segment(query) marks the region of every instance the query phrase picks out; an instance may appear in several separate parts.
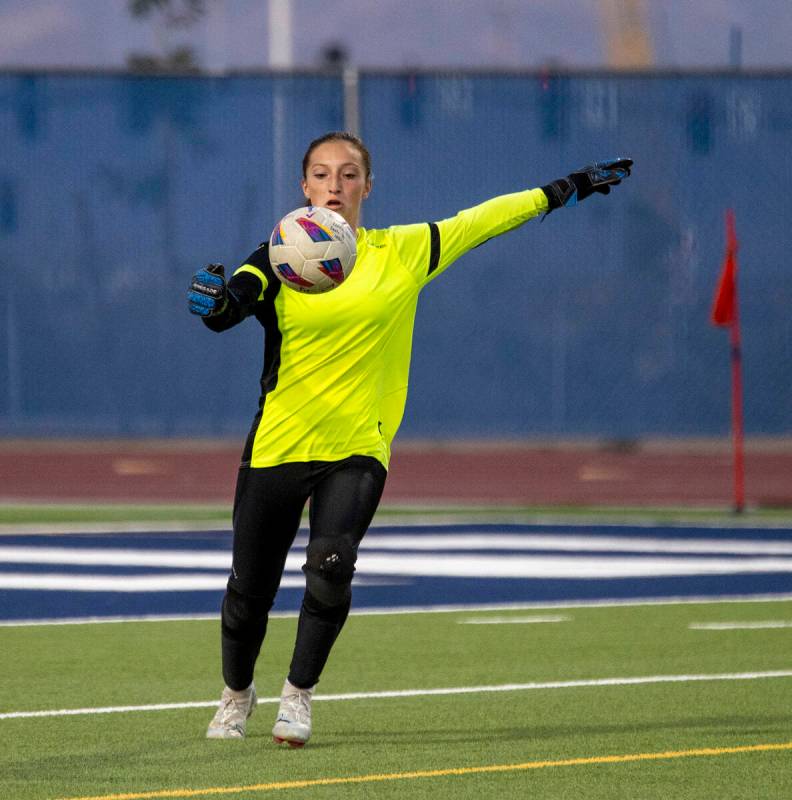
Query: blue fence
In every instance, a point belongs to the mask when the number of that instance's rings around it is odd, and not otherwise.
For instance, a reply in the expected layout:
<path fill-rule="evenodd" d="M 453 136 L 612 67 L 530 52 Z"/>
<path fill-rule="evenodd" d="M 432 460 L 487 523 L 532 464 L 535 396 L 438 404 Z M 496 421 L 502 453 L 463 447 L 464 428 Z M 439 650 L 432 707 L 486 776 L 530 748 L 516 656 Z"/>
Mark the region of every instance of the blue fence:
<path fill-rule="evenodd" d="M 729 430 L 728 335 L 707 320 L 724 250 L 724 209 L 735 209 L 740 252 L 747 433 L 792 434 L 792 272 L 786 260 L 792 247 L 787 189 L 792 183 L 792 76 L 508 76 L 425 74 L 360 76 L 360 127 L 374 158 L 375 188 L 363 214 L 366 227 L 443 218 L 490 196 L 546 182 L 594 158 L 626 153 L 637 161 L 634 176 L 613 195 L 529 224 L 472 252 L 428 288 L 419 307 L 410 391 L 402 437 L 615 437 L 714 435 Z M 247 429 L 256 407 L 262 351 L 262 329 L 253 321 L 217 337 L 186 313 L 185 287 L 194 268 L 210 261 L 238 264 L 268 233 L 277 216 L 302 202 L 298 184 L 301 155 L 310 138 L 343 125 L 343 83 L 332 76 L 257 76 L 218 78 L 159 78 L 17 74 L 0 76 L 0 238 L 3 292 L 0 301 L 0 435 L 238 435 Z"/>

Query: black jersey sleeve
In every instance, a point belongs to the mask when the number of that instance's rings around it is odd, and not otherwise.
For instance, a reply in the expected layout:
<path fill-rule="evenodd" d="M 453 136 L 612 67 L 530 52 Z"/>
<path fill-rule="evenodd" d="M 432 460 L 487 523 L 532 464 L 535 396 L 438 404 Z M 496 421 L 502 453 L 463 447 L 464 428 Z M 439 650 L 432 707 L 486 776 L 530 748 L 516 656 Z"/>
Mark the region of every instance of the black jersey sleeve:
<path fill-rule="evenodd" d="M 265 242 L 237 269 L 227 283 L 228 297 L 228 304 L 222 313 L 213 317 L 204 318 L 204 324 L 213 331 L 219 332 L 229 329 L 256 312 L 257 305 L 266 299 L 265 289 L 269 282 L 265 276 L 264 267 L 269 271 L 268 246 Z"/>

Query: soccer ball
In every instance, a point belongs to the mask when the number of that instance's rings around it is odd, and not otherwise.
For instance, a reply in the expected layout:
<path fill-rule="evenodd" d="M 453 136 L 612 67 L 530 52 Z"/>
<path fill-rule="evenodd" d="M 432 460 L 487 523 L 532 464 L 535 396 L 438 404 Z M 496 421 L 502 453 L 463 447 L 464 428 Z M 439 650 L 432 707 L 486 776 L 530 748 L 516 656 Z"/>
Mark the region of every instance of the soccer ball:
<path fill-rule="evenodd" d="M 356 258 L 356 237 L 351 227 L 341 215 L 324 207 L 309 206 L 296 209 L 283 217 L 273 230 L 269 243 L 269 257 L 274 273 L 284 285 L 301 292 L 310 293 L 324 293 L 337 287 L 348 277 L 354 266 Z"/>

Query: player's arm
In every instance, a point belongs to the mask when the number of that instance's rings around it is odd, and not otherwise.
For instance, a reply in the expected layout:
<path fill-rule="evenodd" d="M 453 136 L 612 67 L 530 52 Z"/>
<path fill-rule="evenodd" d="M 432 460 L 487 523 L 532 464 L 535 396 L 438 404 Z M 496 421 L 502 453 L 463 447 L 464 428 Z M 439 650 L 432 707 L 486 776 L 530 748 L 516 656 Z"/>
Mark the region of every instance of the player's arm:
<path fill-rule="evenodd" d="M 413 265 L 418 271 L 419 280 L 423 283 L 430 281 L 465 253 L 492 238 L 514 229 L 542 213 L 546 214 L 558 207 L 572 205 L 596 192 L 606 194 L 624 178 L 628 176 L 633 162 L 629 159 L 616 159 L 590 165 L 542 187 L 499 196 L 460 212 L 453 217 L 429 225 L 424 235 L 426 254 L 414 245 L 415 236 L 404 238 L 405 242 L 412 240 Z M 406 231 L 416 226 L 405 226 Z"/>
<path fill-rule="evenodd" d="M 493 198 L 473 207 L 461 211 L 453 217 L 429 225 L 432 242 L 428 277 L 432 277 L 435 272 L 439 273 L 465 253 L 492 238 L 512 230 L 549 209 L 548 200 L 542 189 L 534 188 Z"/>
<path fill-rule="evenodd" d="M 234 273 L 232 277 L 226 282 L 222 265 L 211 265 L 197 272 L 193 277 L 188 294 L 188 303 L 190 312 L 202 317 L 205 325 L 213 331 L 219 332 L 234 326 L 253 313 L 257 303 L 263 300 L 265 291 L 269 283 L 265 270 L 269 268 L 266 243 L 257 249 Z"/>
<path fill-rule="evenodd" d="M 511 230 L 548 209 L 548 201 L 541 189 L 537 188 L 493 198 L 471 208 L 461 211 L 453 217 L 437 222 L 392 226 L 389 232 L 400 260 L 421 287 L 433 279 L 466 252 L 493 237 Z"/>

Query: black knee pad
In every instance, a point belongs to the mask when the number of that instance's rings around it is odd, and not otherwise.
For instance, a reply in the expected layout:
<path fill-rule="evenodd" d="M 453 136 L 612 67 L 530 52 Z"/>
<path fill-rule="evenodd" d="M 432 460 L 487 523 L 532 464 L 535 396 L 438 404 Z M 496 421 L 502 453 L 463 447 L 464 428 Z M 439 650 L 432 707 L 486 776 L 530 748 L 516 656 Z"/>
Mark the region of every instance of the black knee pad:
<path fill-rule="evenodd" d="M 321 603 L 327 606 L 337 606 L 347 603 L 351 593 L 351 583 L 354 572 L 357 555 L 355 547 L 344 537 L 319 537 L 309 543 L 306 553 L 306 563 L 302 569 L 306 576 L 306 586 L 311 595 Z"/>

